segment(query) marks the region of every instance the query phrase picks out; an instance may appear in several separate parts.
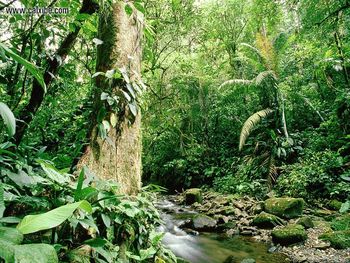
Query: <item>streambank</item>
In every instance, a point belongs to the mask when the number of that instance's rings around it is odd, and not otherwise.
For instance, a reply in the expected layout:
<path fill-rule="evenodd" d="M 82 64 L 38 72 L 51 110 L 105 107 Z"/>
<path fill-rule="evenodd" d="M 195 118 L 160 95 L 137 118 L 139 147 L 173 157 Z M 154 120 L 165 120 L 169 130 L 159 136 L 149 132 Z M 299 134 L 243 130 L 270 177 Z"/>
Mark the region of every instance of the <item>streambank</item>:
<path fill-rule="evenodd" d="M 333 233 L 332 223 L 335 219 L 350 216 L 349 214 L 341 215 L 335 211 L 327 210 L 313 210 L 305 206 L 303 200 L 287 199 L 283 200 L 277 199 L 270 201 L 270 207 L 264 202 L 248 197 L 238 198 L 231 195 L 223 195 L 210 192 L 202 193 L 198 196 L 195 189 L 184 194 L 171 196 L 164 196 L 159 199 L 157 206 L 162 212 L 162 217 L 165 224 L 159 228 L 165 233 L 164 242 L 176 255 L 192 263 L 218 263 L 249 262 L 268 263 L 281 262 L 340 263 L 350 263 L 350 248 L 334 249 L 334 242 L 321 238 L 322 236 Z M 283 203 L 273 203 L 277 201 Z"/>

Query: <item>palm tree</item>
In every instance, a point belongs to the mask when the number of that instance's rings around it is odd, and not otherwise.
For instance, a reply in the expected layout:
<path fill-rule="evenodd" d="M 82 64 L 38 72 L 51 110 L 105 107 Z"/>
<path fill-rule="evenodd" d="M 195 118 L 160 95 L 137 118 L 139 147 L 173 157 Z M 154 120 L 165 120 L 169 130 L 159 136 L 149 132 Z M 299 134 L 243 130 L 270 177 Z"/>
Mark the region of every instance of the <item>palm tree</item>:
<path fill-rule="evenodd" d="M 258 142 L 251 156 L 245 157 L 248 159 L 257 161 L 261 167 L 267 167 L 269 181 L 271 186 L 274 183 L 277 177 L 276 156 L 286 155 L 286 151 L 278 145 L 278 140 L 274 131 L 278 131 L 282 128 L 285 139 L 289 145 L 293 145 L 293 141 L 289 136 L 286 121 L 285 114 L 284 99 L 279 87 L 278 66 L 278 56 L 274 46 L 265 33 L 258 33 L 256 36 L 256 47 L 245 43 L 240 44 L 244 47 L 248 48 L 257 54 L 258 58 L 257 62 L 262 70 L 256 77 L 250 80 L 242 79 L 234 79 L 228 80 L 221 84 L 220 88 L 229 85 L 247 85 L 257 87 L 260 94 L 260 103 L 263 108 L 250 116 L 243 125 L 241 130 L 239 142 L 239 150 L 242 150 L 250 134 L 260 121 L 272 115 L 273 115 L 273 123 L 270 131 L 271 139 L 269 143 L 265 143 L 263 148 Z M 259 151 L 259 147 L 264 149 Z"/>

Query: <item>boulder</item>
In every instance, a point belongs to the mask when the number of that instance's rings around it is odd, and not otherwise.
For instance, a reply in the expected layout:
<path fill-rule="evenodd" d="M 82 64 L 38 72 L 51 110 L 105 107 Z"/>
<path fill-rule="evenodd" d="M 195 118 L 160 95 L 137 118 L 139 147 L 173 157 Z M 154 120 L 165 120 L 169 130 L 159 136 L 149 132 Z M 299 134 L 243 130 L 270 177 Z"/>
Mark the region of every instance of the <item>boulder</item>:
<path fill-rule="evenodd" d="M 346 215 L 339 216 L 332 220 L 331 225 L 332 230 L 337 231 L 350 230 L 350 214 L 344 214 Z"/>
<path fill-rule="evenodd" d="M 301 198 L 270 198 L 264 201 L 264 210 L 269 213 L 283 218 L 289 219 L 293 218 L 298 217 L 302 214 L 304 206 L 304 200 Z"/>
<path fill-rule="evenodd" d="M 192 228 L 199 231 L 210 231 L 215 229 L 217 225 L 217 221 L 214 219 L 208 216 L 200 214 L 197 215 L 192 218 Z"/>
<path fill-rule="evenodd" d="M 258 204 L 254 204 L 250 210 L 250 213 L 256 215 L 262 212 L 263 210 L 263 203 L 256 203 Z"/>
<path fill-rule="evenodd" d="M 201 204 L 203 200 L 202 196 L 202 192 L 201 189 L 197 188 L 194 188 L 186 190 L 185 195 L 185 204 L 187 205 L 191 205 L 197 202 Z"/>
<path fill-rule="evenodd" d="M 335 218 L 337 214 L 333 211 L 325 209 L 316 209 L 318 210 L 314 210 L 313 213 L 316 216 L 324 218 L 326 220 L 331 220 Z"/>
<path fill-rule="evenodd" d="M 237 224 L 235 221 L 228 221 L 230 222 L 219 224 L 217 226 L 217 230 L 220 231 L 225 231 L 229 229 L 233 229 L 236 228 Z"/>
<path fill-rule="evenodd" d="M 342 205 L 342 202 L 341 202 L 337 200 L 333 199 L 334 200 L 331 200 L 328 204 L 329 209 L 337 211 L 339 211 Z"/>
<path fill-rule="evenodd" d="M 274 215 L 266 213 L 267 212 L 262 212 L 254 218 L 252 224 L 260 228 L 272 229 L 273 228 L 278 225 L 284 225 L 284 223 L 282 219 Z"/>
<path fill-rule="evenodd" d="M 311 218 L 309 217 L 301 217 L 303 218 L 299 218 L 296 222 L 296 224 L 302 225 L 305 229 L 312 228 L 314 227 L 314 224 Z"/>
<path fill-rule="evenodd" d="M 274 243 L 277 243 L 283 245 L 288 245 L 304 241 L 307 239 L 307 235 L 305 230 L 303 226 L 295 224 L 291 224 L 279 229 L 276 229 L 271 232 L 272 239 Z"/>
<path fill-rule="evenodd" d="M 350 248 L 350 230 L 345 230 L 343 231 L 337 231 L 326 233 L 320 236 L 319 238 L 330 242 L 331 246 L 337 249 L 343 249 Z"/>

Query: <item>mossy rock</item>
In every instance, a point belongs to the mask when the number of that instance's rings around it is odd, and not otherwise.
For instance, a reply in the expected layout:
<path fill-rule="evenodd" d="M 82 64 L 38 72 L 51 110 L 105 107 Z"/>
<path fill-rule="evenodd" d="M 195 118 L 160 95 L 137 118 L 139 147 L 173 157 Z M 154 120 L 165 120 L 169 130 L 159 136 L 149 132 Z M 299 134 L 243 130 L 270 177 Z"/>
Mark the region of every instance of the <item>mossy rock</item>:
<path fill-rule="evenodd" d="M 311 218 L 309 217 L 301 217 L 303 218 L 299 218 L 296 222 L 296 224 L 302 225 L 305 229 L 312 228 L 314 227 L 314 224 Z"/>
<path fill-rule="evenodd" d="M 252 224 L 260 228 L 265 228 L 269 229 L 273 228 L 278 225 L 284 225 L 284 223 L 282 219 L 276 216 L 265 212 L 262 212 L 254 218 Z"/>
<path fill-rule="evenodd" d="M 332 210 L 339 211 L 342 205 L 342 202 L 341 202 L 337 200 L 334 199 L 332 200 L 328 203 L 328 208 Z"/>
<path fill-rule="evenodd" d="M 1 239 L 7 242 L 15 244 L 20 244 L 23 240 L 23 234 L 19 232 L 16 228 L 4 227 L 0 227 L 0 239 Z"/>
<path fill-rule="evenodd" d="M 284 218 L 289 219 L 293 218 L 298 217 L 302 214 L 304 206 L 305 201 L 301 198 L 269 198 L 271 199 L 267 199 L 264 203 L 264 207 L 265 211 L 271 214 Z"/>
<path fill-rule="evenodd" d="M 273 230 L 271 233 L 272 238 L 273 242 L 278 243 L 282 245 L 288 245 L 304 241 L 307 239 L 307 235 L 305 230 L 303 226 L 295 224 L 292 224 L 285 227 L 278 229 Z"/>
<path fill-rule="evenodd" d="M 192 228 L 199 231 L 210 231 L 215 229 L 217 225 L 217 221 L 214 219 L 208 216 L 200 214 L 196 215 L 195 215 L 192 220 Z"/>
<path fill-rule="evenodd" d="M 350 214 L 348 214 L 336 218 L 332 220 L 331 225 L 332 230 L 337 231 L 349 230 L 350 228 Z"/>
<path fill-rule="evenodd" d="M 344 231 L 338 231 L 327 233 L 324 234 L 319 237 L 320 239 L 325 240 L 330 242 L 331 246 L 337 249 L 343 249 L 350 248 L 350 230 L 346 230 Z"/>
<path fill-rule="evenodd" d="M 191 188 L 193 189 L 188 189 L 185 193 L 185 204 L 187 205 L 191 205 L 197 202 L 201 204 L 203 200 L 202 196 L 202 192 L 201 189 L 197 188 Z"/>
<path fill-rule="evenodd" d="M 319 217 L 321 217 L 328 221 L 330 221 L 334 219 L 337 215 L 338 214 L 333 211 L 325 209 L 318 209 L 313 211 L 313 214 Z"/>
<path fill-rule="evenodd" d="M 221 224 L 218 225 L 217 228 L 218 231 L 223 231 L 236 228 L 237 227 L 237 223 L 234 221 L 229 221 L 229 222 Z"/>

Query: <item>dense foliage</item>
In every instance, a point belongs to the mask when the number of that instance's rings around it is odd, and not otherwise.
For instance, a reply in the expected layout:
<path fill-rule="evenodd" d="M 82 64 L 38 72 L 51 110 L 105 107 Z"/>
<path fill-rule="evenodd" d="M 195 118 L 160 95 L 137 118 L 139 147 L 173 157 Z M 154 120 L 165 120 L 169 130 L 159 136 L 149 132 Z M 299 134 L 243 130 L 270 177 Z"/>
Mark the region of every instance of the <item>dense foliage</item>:
<path fill-rule="evenodd" d="M 145 104 L 144 175 L 148 180 L 157 182 L 174 189 L 205 185 L 219 191 L 243 194 L 253 194 L 264 196 L 272 187 L 282 195 L 302 196 L 307 199 L 322 198 L 337 198 L 343 201 L 349 196 L 349 93 L 349 3 L 345 1 L 244 1 L 229 0 L 196 2 L 160 1 L 148 3 L 147 13 L 154 30 L 154 36 L 147 41 L 145 56 L 145 68 L 150 90 Z"/>
<path fill-rule="evenodd" d="M 116 1 L 74 0 L 21 0 L 16 7 L 50 6 L 69 7 L 69 15 L 19 14 L 5 14 L 15 1 L 0 5 L 0 127 L 0 228 L 17 225 L 18 235 L 25 235 L 18 244 L 1 240 L 0 258 L 9 258 L 2 251 L 33 242 L 53 245 L 60 261 L 85 262 L 118 262 L 122 260 L 168 262 L 177 260 L 160 243 L 162 236 L 154 231 L 161 218 L 151 203 L 154 194 L 144 191 L 134 197 L 119 195 L 117 182 L 101 180 L 85 167 L 76 167 L 89 141 L 93 117 L 98 120 L 99 136 L 108 142 L 106 132 L 116 127 L 116 115 L 107 113 L 106 108 L 122 113 L 120 101 L 126 104 L 135 118 L 139 106 L 142 112 L 143 142 L 143 183 L 156 183 L 174 191 L 194 187 L 209 188 L 219 192 L 263 197 L 272 190 L 281 196 L 303 197 L 311 203 L 319 199 L 335 199 L 343 203 L 342 212 L 350 209 L 350 4 L 349 0 L 275 0 L 136 0 L 125 3 L 125 11 L 130 17 L 135 11 L 146 16 L 138 22 L 144 29 L 143 45 L 142 80 L 132 84 L 125 69 L 96 72 L 97 48 L 103 42 L 98 38 L 99 16 Z M 96 79 L 103 79 L 103 83 L 126 82 L 130 85 L 117 96 L 95 89 Z"/>

